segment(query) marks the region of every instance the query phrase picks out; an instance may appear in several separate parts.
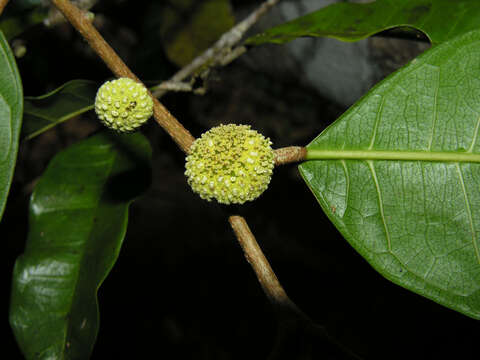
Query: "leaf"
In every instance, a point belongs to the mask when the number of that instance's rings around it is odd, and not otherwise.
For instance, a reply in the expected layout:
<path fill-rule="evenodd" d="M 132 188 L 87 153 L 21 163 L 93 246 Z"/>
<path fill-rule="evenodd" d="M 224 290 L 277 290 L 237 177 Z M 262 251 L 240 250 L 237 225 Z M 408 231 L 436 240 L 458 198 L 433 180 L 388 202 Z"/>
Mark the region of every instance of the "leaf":
<path fill-rule="evenodd" d="M 216 41 L 220 36 L 234 26 L 234 19 L 229 1 L 225 0 L 168 0 L 161 14 L 161 22 L 160 33 L 162 37 L 165 49 L 170 60 L 180 67 L 184 66 L 188 64 Z"/>
<path fill-rule="evenodd" d="M 357 41 L 368 37 L 379 32 L 397 27 L 412 27 L 425 33 L 433 45 L 438 44 L 456 36 L 478 28 L 478 24 L 480 20 L 480 1 L 460 0 L 455 1 L 447 0 L 377 0 L 377 1 L 364 4 L 350 3 L 336 3 L 281 25 L 272 28 L 262 33 L 247 39 L 246 44 L 251 45 L 259 45 L 267 43 L 282 44 L 300 37 L 329 37 L 344 41 Z"/>
<path fill-rule="evenodd" d="M 22 85 L 19 73 L 11 50 L 2 32 L 0 30 L 0 136 L 0 219 L 1 219 L 5 206 L 12 179 L 15 166 L 19 140 L 19 136 L 22 119 L 23 102 Z"/>
<path fill-rule="evenodd" d="M 66 83 L 48 94 L 36 97 L 25 97 L 24 112 L 24 122 L 22 130 L 22 137 L 26 139 L 30 139 L 59 124 L 94 108 L 95 95 L 99 85 L 95 82 L 86 80 L 73 80 Z"/>
<path fill-rule="evenodd" d="M 112 268 L 118 256 L 126 231 L 129 203 L 149 186 L 150 176 L 150 146 L 140 133 L 129 135 L 118 135 L 105 132 L 75 145 L 60 153 L 52 160 L 31 196 L 29 231 L 25 252 L 17 259 L 14 270 L 10 314 L 10 322 L 19 345 L 27 359 L 88 359 L 92 350 L 98 330 L 98 317 L 97 290 Z"/>
<path fill-rule="evenodd" d="M 299 166 L 300 172 L 327 215 L 350 244 L 382 275 L 397 284 L 476 319 L 480 319 L 480 144 L 478 140 L 480 124 L 480 31 L 474 31 L 435 47 L 378 85 L 307 146 L 309 160 Z"/>

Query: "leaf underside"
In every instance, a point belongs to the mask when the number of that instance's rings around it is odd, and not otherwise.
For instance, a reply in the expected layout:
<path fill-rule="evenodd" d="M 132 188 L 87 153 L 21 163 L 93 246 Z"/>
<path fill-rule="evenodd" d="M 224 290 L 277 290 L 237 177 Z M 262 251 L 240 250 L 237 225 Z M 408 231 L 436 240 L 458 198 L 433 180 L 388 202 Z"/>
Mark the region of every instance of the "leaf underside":
<path fill-rule="evenodd" d="M 142 134 L 122 135 L 105 132 L 77 144 L 58 154 L 51 162 L 31 196 L 29 230 L 25 252 L 17 259 L 14 270 L 10 314 L 10 322 L 19 345 L 27 359 L 88 359 L 92 350 L 98 330 L 98 317 L 97 290 L 115 263 L 125 234 L 128 217 L 128 206 L 150 183 L 150 146 Z"/>
<path fill-rule="evenodd" d="M 327 215 L 350 244 L 381 274 L 395 283 L 473 318 L 480 319 L 480 145 L 478 138 L 480 121 L 480 31 L 474 31 L 453 39 L 430 50 L 379 84 L 307 146 L 309 156 L 317 158 L 299 165 L 300 172 Z M 382 154 L 398 153 L 400 160 L 382 160 Z M 323 153 L 337 153 L 333 158 L 321 160 Z M 435 161 L 421 160 L 431 154 L 436 155 Z M 347 157 L 356 153 L 356 159 Z"/>
<path fill-rule="evenodd" d="M 0 130 L 0 219 L 1 219 L 8 195 L 16 162 L 21 124 L 22 120 L 23 98 L 21 81 L 14 57 L 6 40 L 2 32 L 0 30 Z"/>
<path fill-rule="evenodd" d="M 379 32 L 397 27 L 410 27 L 422 31 L 430 40 L 433 46 L 456 36 L 478 28 L 480 20 L 480 1 L 462 0 L 455 1 L 447 0 L 378 0 L 374 2 L 364 4 L 350 3 L 336 3 L 281 25 L 272 28 L 262 33 L 247 39 L 246 44 L 251 45 L 259 45 L 267 43 L 282 44 L 300 37 L 329 37 L 344 41 L 357 41 L 366 38 Z"/>

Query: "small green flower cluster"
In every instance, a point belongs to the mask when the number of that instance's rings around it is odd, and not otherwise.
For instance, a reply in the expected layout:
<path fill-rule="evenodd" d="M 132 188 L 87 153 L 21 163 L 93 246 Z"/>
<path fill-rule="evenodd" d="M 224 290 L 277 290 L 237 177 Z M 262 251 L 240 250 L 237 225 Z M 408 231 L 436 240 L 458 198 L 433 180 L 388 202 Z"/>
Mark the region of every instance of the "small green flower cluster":
<path fill-rule="evenodd" d="M 95 110 L 98 117 L 107 127 L 122 132 L 130 132 L 135 130 L 149 119 L 153 113 L 153 102 L 146 89 L 143 85 L 128 78 L 121 78 L 104 83 L 98 90 L 95 101 Z"/>
<path fill-rule="evenodd" d="M 258 197 L 266 190 L 271 179 L 274 163 L 274 153 L 271 147 L 271 141 L 246 125 L 229 124 L 215 127 L 206 132 L 194 142 L 186 159 L 186 169 L 185 173 L 189 184 L 196 193 L 202 198 L 209 201 L 214 197 L 219 203 L 228 204 L 242 204 L 247 201 L 252 201 Z"/>

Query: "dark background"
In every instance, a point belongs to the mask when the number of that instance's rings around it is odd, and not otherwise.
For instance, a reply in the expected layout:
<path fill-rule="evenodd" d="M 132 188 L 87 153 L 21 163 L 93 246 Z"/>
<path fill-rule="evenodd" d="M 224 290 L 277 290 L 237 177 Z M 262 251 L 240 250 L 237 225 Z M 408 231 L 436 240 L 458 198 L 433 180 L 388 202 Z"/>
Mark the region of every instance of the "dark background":
<path fill-rule="evenodd" d="M 423 359 L 438 358 L 475 359 L 480 323 L 392 284 L 372 269 L 347 243 L 328 220 L 293 165 L 277 168 L 269 188 L 257 201 L 240 207 L 226 207 L 204 201 L 190 191 L 184 176 L 184 157 L 169 137 L 152 121 L 141 130 L 151 141 L 154 153 L 154 178 L 151 190 L 131 206 L 128 232 L 119 260 L 99 291 L 101 326 L 92 359 L 129 358 L 199 359 L 265 359 L 271 350 L 276 332 L 275 317 L 227 222 L 228 215 L 241 214 L 245 217 L 289 296 L 312 320 L 325 326 L 331 335 L 365 359 Z M 307 144 L 346 109 L 298 81 L 292 73 L 265 73 L 254 65 L 260 51 L 278 51 L 279 46 L 265 46 L 261 50 L 254 49 L 226 68 L 214 70 L 206 96 L 169 93 L 161 102 L 196 136 L 219 123 L 247 123 L 272 139 L 275 147 Z M 8 324 L 8 303 L 12 270 L 16 257 L 22 253 L 28 229 L 27 217 L 29 196 L 35 183 L 55 153 L 97 131 L 100 127 L 91 112 L 53 129 L 20 146 L 16 173 L 0 230 L 3 246 L 1 263 L 4 292 L 2 326 L 7 334 L 2 342 L 2 359 L 22 359 Z M 39 25 L 22 36 L 27 46 L 27 54 L 18 61 L 26 95 L 40 95 L 72 79 L 92 79 L 101 82 L 113 75 L 66 23 L 49 30 Z M 156 81 L 168 78 L 177 68 L 165 58 L 160 44 L 149 42 L 147 1 L 103 1 L 93 9 L 101 16 L 100 31 L 141 79 Z M 386 52 L 375 58 L 384 77 L 391 69 L 392 55 Z M 408 52 L 412 45 L 391 39 L 394 48 Z M 232 1 L 235 10 L 260 1 Z"/>

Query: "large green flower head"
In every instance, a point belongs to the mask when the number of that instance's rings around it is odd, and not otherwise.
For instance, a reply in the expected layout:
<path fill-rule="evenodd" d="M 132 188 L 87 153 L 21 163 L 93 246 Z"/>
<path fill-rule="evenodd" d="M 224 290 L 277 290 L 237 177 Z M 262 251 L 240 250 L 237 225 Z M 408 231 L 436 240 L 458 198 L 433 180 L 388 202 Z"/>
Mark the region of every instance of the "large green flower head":
<path fill-rule="evenodd" d="M 105 82 L 98 90 L 95 101 L 95 110 L 98 117 L 104 125 L 112 129 L 122 132 L 130 132 L 135 130 L 148 120 L 153 115 L 153 102 L 146 89 L 143 85 L 128 78 L 120 78 L 115 80 Z"/>
<path fill-rule="evenodd" d="M 186 169 L 185 174 L 191 187 L 200 197 L 209 201 L 214 197 L 219 203 L 228 204 L 239 204 L 256 199 L 266 190 L 271 179 L 274 163 L 274 155 L 270 140 L 254 130 L 250 129 L 250 125 L 240 125 L 230 124 L 215 127 L 206 132 L 194 142 L 186 159 Z"/>

